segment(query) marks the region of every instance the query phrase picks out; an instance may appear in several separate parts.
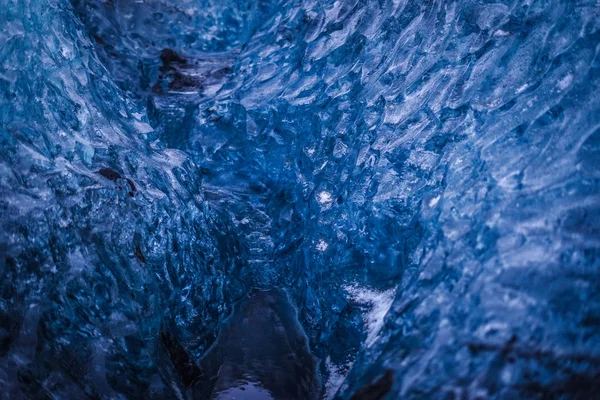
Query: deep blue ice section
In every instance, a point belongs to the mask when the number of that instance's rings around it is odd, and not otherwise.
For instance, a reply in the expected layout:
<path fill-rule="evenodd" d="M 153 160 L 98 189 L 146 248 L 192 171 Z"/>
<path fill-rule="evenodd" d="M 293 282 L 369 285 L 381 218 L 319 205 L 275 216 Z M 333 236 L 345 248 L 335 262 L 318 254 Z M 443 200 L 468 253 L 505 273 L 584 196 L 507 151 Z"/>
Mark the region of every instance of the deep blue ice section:
<path fill-rule="evenodd" d="M 234 303 L 255 288 L 278 288 L 288 291 L 314 354 L 321 360 L 322 398 L 348 399 L 371 381 L 392 382 L 386 399 L 457 398 L 592 398 L 600 389 L 600 3 L 595 0 L 420 0 L 175 0 L 2 0 L 0 7 L 0 390 L 12 399 L 147 399 L 184 398 L 188 387 L 167 348 L 185 349 L 191 359 L 199 361 L 216 339 L 220 325 L 231 313 Z"/>

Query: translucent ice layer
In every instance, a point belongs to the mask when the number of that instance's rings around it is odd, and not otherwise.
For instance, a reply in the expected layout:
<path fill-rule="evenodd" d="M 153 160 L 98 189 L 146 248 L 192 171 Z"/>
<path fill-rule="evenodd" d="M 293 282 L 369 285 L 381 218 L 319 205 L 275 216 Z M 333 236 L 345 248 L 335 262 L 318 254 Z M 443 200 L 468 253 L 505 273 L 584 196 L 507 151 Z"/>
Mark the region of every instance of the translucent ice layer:
<path fill-rule="evenodd" d="M 0 388 L 12 398 L 184 398 L 191 395 L 204 358 L 235 303 L 253 290 L 276 287 L 288 293 L 321 371 L 321 398 L 524 398 L 588 398 L 600 390 L 600 3 L 594 0 L 415 1 L 401 0 L 175 0 L 5 0 L 0 7 Z"/>

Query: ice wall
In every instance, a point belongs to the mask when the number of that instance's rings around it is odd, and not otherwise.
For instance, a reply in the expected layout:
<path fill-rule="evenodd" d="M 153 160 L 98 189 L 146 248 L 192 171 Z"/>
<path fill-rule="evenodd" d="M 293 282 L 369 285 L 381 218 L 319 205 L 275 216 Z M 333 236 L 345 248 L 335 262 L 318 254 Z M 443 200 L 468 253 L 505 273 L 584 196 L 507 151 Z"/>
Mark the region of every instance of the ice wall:
<path fill-rule="evenodd" d="M 198 359 L 214 339 L 219 320 L 230 313 L 232 302 L 253 287 L 283 287 L 291 293 L 314 353 L 321 359 L 325 398 L 350 398 L 355 391 L 382 376 L 393 376 L 387 398 L 499 398 L 586 397 L 598 390 L 600 367 L 599 207 L 600 113 L 600 5 L 595 1 L 394 1 L 168 2 L 91 1 L 69 4 L 46 0 L 7 2 L 0 12 L 0 93 L 2 270 L 2 378 L 14 390 L 148 398 L 184 390 L 161 350 L 157 332 L 167 329 Z"/>

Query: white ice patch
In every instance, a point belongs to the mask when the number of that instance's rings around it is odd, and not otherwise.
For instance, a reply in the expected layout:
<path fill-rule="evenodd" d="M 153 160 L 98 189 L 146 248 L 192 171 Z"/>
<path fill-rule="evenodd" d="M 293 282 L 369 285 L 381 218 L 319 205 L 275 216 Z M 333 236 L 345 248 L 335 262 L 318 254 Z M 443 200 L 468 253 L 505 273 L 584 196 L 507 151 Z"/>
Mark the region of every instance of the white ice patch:
<path fill-rule="evenodd" d="M 527 84 L 524 84 L 517 89 L 515 93 L 518 95 L 524 92 L 529 86 L 529 84 L 525 83 Z"/>
<path fill-rule="evenodd" d="M 331 194 L 327 191 L 323 190 L 317 194 L 317 201 L 321 204 L 327 204 L 332 202 L 333 200 L 333 198 Z"/>
<path fill-rule="evenodd" d="M 324 398 L 328 400 L 332 399 L 335 395 L 344 381 L 346 374 L 344 371 L 344 367 L 335 365 L 331 360 L 331 357 L 328 356 L 325 361 L 326 370 L 329 372 L 329 376 L 325 385 L 325 394 Z M 347 366 L 347 370 L 351 367 L 352 363 Z"/>
<path fill-rule="evenodd" d="M 395 289 L 391 289 L 386 291 L 378 291 L 355 285 L 348 285 L 343 287 L 352 300 L 359 303 L 369 310 L 362 315 L 367 331 L 366 347 L 370 347 L 376 340 L 380 331 L 383 326 L 384 319 L 392 304 L 395 294 Z M 348 371 L 352 368 L 354 361 L 353 360 L 344 365 L 337 365 L 332 362 L 330 356 L 325 359 L 325 365 L 329 375 L 325 387 L 325 394 L 324 399 L 329 400 L 333 398 L 343 385 Z"/>
<path fill-rule="evenodd" d="M 344 287 L 351 299 L 365 306 L 369 309 L 362 316 L 367 332 L 366 347 L 371 347 L 377 338 L 382 327 L 383 327 L 384 319 L 392 304 L 395 294 L 395 289 L 390 289 L 386 291 L 378 291 L 367 288 L 354 285 Z"/>
<path fill-rule="evenodd" d="M 316 249 L 322 252 L 326 251 L 329 245 L 328 244 L 328 243 L 321 239 L 317 244 L 316 247 Z"/>
<path fill-rule="evenodd" d="M 568 74 L 559 81 L 557 85 L 558 89 L 562 91 L 569 87 L 571 84 L 573 80 L 573 76 L 570 74 Z"/>
<path fill-rule="evenodd" d="M 135 128 L 139 133 L 144 134 L 149 133 L 153 131 L 153 128 L 147 123 L 139 121 L 133 121 L 135 122 L 133 124 Z"/>
<path fill-rule="evenodd" d="M 501 30 L 503 29 L 499 29 L 494 32 L 494 36 L 505 37 L 505 36 L 509 36 L 511 33 L 507 31 Z"/>
<path fill-rule="evenodd" d="M 429 207 L 431 208 L 435 207 L 438 203 L 441 197 L 440 195 L 439 195 L 435 197 L 431 199 L 430 199 L 429 203 Z"/>

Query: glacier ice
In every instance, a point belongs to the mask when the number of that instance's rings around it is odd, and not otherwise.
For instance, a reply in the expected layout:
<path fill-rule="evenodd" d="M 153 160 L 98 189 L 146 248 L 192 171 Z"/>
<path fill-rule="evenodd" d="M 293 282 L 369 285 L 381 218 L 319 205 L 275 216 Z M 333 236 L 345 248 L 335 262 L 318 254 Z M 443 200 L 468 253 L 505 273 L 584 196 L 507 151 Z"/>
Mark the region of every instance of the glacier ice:
<path fill-rule="evenodd" d="M 193 387 L 194 398 L 211 398 L 211 393 L 215 393 L 214 398 L 223 400 L 239 398 L 260 399 L 264 400 L 290 398 L 305 399 L 316 398 L 320 390 L 320 381 L 317 368 L 318 361 L 310 352 L 306 336 L 298 322 L 295 309 L 286 297 L 285 293 L 272 290 L 254 290 L 237 304 L 235 310 L 221 329 L 217 340 L 202 359 L 200 365 L 202 375 Z"/>
<path fill-rule="evenodd" d="M 379 391 L 384 398 L 592 398 L 600 387 L 600 2 L 593 0 L 335 0 L 235 0 L 4 0 L 0 14 L 0 387 L 9 398 L 61 398 L 159 399 L 192 396 L 190 387 L 236 304 L 254 290 L 280 289 L 286 292 L 319 365 L 322 398 L 347 399 Z"/>

